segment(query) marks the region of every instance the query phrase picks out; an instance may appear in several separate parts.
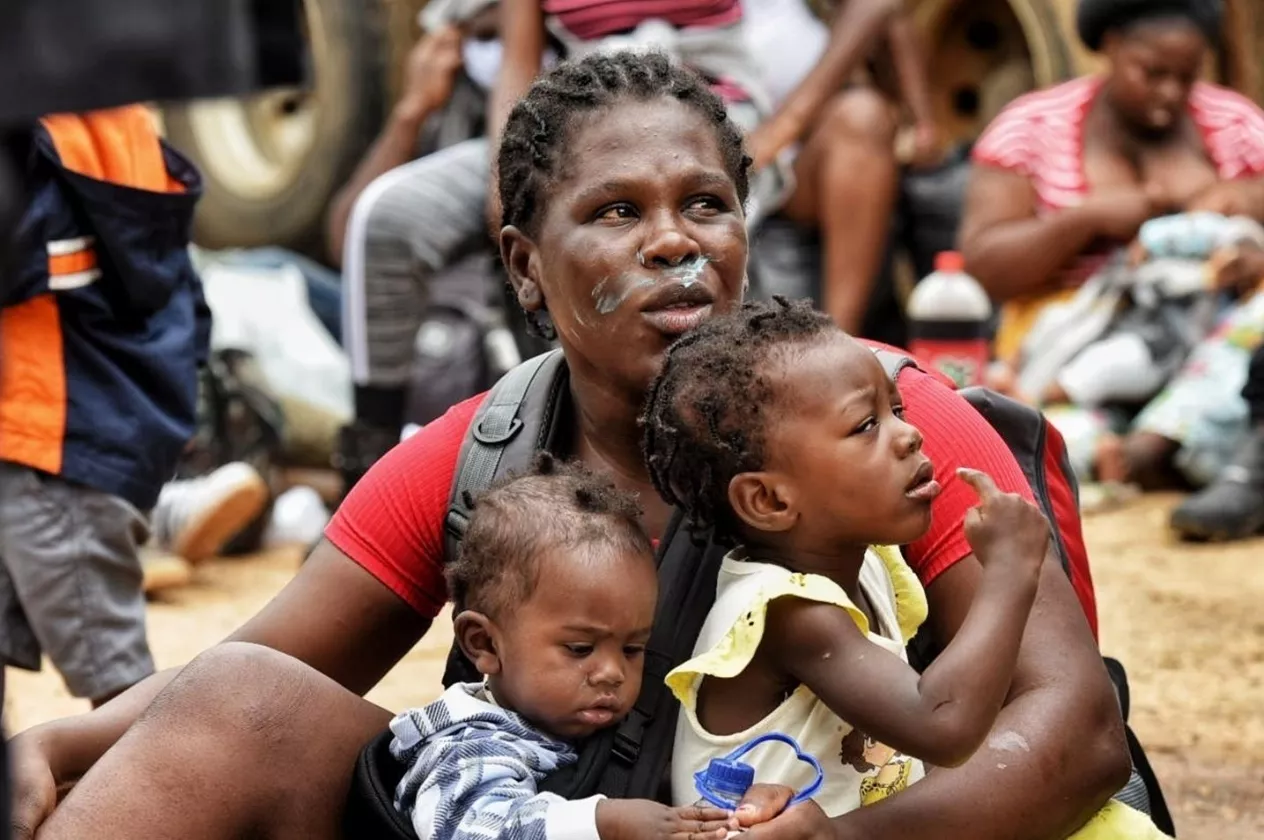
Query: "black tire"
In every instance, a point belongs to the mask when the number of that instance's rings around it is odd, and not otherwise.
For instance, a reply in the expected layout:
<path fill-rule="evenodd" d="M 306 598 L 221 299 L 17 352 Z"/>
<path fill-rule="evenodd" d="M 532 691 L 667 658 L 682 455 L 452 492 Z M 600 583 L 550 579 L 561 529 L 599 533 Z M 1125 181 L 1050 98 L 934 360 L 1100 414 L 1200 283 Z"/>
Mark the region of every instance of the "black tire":
<path fill-rule="evenodd" d="M 1052 0 L 920 0 L 912 9 L 927 50 L 935 112 L 952 140 L 973 141 L 1005 104 L 1026 91 L 1063 81 L 1072 74 L 1071 51 Z"/>
<path fill-rule="evenodd" d="M 164 107 L 163 115 L 168 141 L 196 161 L 204 176 L 207 188 L 195 218 L 194 240 L 209 248 L 281 245 L 324 259 L 324 219 L 330 198 L 347 178 L 383 123 L 386 81 L 384 21 L 385 11 L 379 0 L 304 0 L 314 70 L 312 90 L 289 94 L 300 107 L 290 114 L 284 91 L 237 99 Z M 295 150 L 270 149 L 265 133 L 272 107 L 295 133 L 304 128 L 292 113 L 297 113 L 309 128 Z"/>

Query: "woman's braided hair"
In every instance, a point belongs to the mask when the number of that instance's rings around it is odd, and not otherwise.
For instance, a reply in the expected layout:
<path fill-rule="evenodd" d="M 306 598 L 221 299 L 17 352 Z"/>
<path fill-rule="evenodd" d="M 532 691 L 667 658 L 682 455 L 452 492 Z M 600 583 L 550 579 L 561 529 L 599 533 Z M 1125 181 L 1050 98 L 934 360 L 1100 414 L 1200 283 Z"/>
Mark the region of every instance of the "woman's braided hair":
<path fill-rule="evenodd" d="M 668 502 L 685 510 L 695 535 L 701 536 L 713 529 L 712 539 L 729 546 L 739 541 L 738 523 L 728 503 L 729 482 L 740 473 L 762 469 L 765 458 L 765 429 L 777 413 L 777 390 L 767 371 L 767 361 L 775 349 L 812 344 L 830 335 L 842 335 L 833 321 L 806 301 L 790 302 L 776 295 L 771 302 L 749 302 L 733 313 L 711 319 L 682 337 L 669 348 L 660 374 L 651 385 L 641 418 L 643 455 L 656 491 Z"/>
<path fill-rule="evenodd" d="M 529 235 L 536 234 L 552 187 L 568 166 L 568 144 L 579 117 L 608 109 L 625 100 L 646 101 L 662 97 L 672 98 L 698 112 L 713 127 L 727 173 L 732 177 L 741 203 L 748 199 L 750 158 L 745 154 L 741 132 L 729 119 L 724 105 L 699 75 L 670 61 L 662 52 L 626 50 L 592 55 L 577 61 L 564 62 L 538 79 L 510 113 L 501 138 L 497 162 L 498 189 L 502 208 L 502 226 L 517 226 Z M 528 323 L 547 339 L 552 328 L 527 312 Z"/>

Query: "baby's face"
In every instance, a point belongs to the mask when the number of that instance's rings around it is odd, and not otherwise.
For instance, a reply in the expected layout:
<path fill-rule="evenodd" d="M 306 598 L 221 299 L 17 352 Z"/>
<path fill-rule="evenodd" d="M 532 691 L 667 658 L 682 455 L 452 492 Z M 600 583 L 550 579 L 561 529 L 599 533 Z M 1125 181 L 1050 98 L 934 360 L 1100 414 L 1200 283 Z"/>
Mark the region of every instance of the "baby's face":
<path fill-rule="evenodd" d="M 657 598 L 657 575 L 652 556 L 618 549 L 607 544 L 590 543 L 558 549 L 554 555 L 540 559 L 539 581 L 530 599 L 517 607 L 500 628 L 499 657 L 502 671 L 492 679 L 491 688 L 497 699 L 549 734 L 567 740 L 580 739 L 623 720 L 635 702 L 641 686 L 644 649 L 650 635 Z"/>
<path fill-rule="evenodd" d="M 843 334 L 774 360 L 766 374 L 776 382 L 776 398 L 782 406 L 765 431 L 765 471 L 776 476 L 795 515 L 794 541 L 801 550 L 826 556 L 839 545 L 903 545 L 920 538 L 929 527 L 931 502 L 938 492 L 930 460 L 921 452 L 922 438 L 918 430 L 905 422 L 900 394 L 872 352 Z"/>

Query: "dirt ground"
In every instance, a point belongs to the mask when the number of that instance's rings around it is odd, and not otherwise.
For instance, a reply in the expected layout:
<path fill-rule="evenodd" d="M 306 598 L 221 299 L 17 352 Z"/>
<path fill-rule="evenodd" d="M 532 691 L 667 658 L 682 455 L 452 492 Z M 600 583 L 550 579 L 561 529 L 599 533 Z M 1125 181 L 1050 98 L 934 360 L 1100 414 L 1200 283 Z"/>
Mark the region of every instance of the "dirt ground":
<path fill-rule="evenodd" d="M 1176 815 L 1179 836 L 1192 840 L 1241 840 L 1264 837 L 1264 610 L 1264 566 L 1261 541 L 1233 546 L 1182 546 L 1171 541 L 1164 526 L 1173 497 L 1150 497 L 1122 511 L 1091 517 L 1086 524 L 1100 603 L 1103 650 L 1125 662 L 1131 675 L 1133 700 L 1132 723 L 1150 753 Z M 194 586 L 169 594 L 150 609 L 150 637 L 160 668 L 179 664 L 227 634 L 268 600 L 294 574 L 299 553 L 283 551 L 248 560 L 215 562 L 200 568 Z M 390 709 L 422 703 L 434 695 L 450 636 L 441 623 L 369 697 Z M 55 673 L 10 672 L 5 713 L 10 733 L 45 720 L 83 710 L 83 704 L 68 697 Z"/>

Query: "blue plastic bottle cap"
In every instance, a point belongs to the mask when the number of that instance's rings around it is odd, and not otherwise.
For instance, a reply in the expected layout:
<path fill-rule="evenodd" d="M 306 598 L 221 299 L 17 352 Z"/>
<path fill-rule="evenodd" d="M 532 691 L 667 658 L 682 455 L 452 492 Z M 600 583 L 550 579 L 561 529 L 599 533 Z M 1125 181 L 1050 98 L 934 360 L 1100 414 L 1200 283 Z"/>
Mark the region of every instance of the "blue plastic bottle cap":
<path fill-rule="evenodd" d="M 721 759 L 711 759 L 706 772 L 706 782 L 709 788 L 719 794 L 730 796 L 736 801 L 740 799 L 754 783 L 755 773 L 753 766 L 740 761 Z"/>

